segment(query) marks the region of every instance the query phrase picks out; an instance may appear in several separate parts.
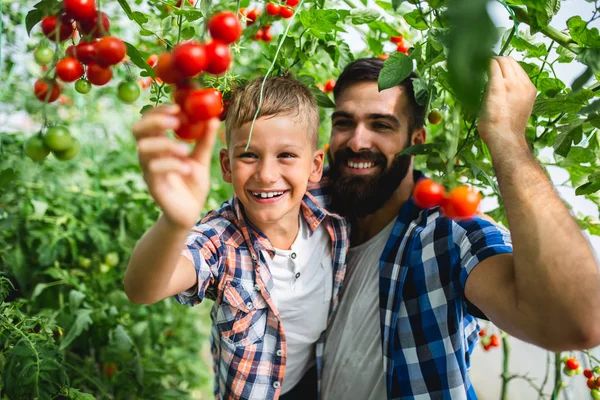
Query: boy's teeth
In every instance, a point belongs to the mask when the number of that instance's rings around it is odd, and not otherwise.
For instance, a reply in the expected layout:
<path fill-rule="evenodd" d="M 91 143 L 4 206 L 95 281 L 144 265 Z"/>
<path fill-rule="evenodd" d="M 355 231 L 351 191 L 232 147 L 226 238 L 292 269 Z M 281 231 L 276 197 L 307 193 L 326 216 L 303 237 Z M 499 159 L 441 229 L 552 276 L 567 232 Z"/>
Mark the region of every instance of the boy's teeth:
<path fill-rule="evenodd" d="M 282 195 L 284 193 L 282 192 L 252 192 L 253 195 L 257 197 L 264 198 L 270 198 Z"/>
<path fill-rule="evenodd" d="M 364 169 L 373 167 L 375 163 L 371 162 L 363 162 L 357 163 L 352 161 L 348 161 L 348 166 L 352 168 L 360 169 Z"/>

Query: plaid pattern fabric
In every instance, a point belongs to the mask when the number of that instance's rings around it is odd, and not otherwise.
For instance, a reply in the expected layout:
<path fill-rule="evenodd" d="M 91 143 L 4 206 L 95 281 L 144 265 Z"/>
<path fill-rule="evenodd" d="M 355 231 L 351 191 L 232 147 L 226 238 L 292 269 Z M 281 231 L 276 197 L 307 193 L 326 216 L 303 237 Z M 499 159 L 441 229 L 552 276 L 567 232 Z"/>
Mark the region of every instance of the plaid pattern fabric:
<path fill-rule="evenodd" d="M 245 219 L 242 207 L 236 197 L 223 204 L 219 210 L 211 211 L 194 228 L 187 239 L 187 248 L 183 253 L 194 263 L 198 276 L 198 287 L 174 296 L 181 303 L 187 305 L 197 305 L 206 297 L 215 300 L 211 313 L 213 324 L 211 336 L 211 346 L 215 376 L 215 399 L 278 399 L 284 375 L 286 360 L 286 338 L 274 301 L 269 294 L 273 287 L 273 280 L 261 250 L 273 255 L 275 250 L 269 240 Z M 324 200 L 321 187 L 313 184 L 303 198 L 301 212 L 312 232 L 321 223 L 325 223 L 331 238 L 334 280 L 330 317 L 337 307 L 339 291 L 345 274 L 345 260 L 348 243 L 348 233 L 345 221 L 339 216 L 326 212 L 318 202 Z M 323 333 L 316 347 L 318 364 L 321 365 L 324 337 Z"/>
<path fill-rule="evenodd" d="M 384 366 L 389 399 L 477 399 L 467 372 L 470 365 L 470 355 L 478 339 L 478 321 L 466 311 L 465 284 L 470 271 L 480 262 L 493 255 L 512 252 L 512 243 L 508 231 L 480 218 L 464 221 L 454 221 L 441 217 L 439 208 L 424 210 L 417 207 L 411 198 L 401 209 L 380 260 L 380 309 Z M 423 177 L 420 172 L 415 171 L 415 181 Z"/>

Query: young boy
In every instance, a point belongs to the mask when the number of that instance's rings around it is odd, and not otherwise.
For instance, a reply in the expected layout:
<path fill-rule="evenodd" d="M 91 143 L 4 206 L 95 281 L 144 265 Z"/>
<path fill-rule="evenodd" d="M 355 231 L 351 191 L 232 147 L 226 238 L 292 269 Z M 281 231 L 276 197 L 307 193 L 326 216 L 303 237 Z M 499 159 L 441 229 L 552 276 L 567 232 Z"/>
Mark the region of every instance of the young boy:
<path fill-rule="evenodd" d="M 165 130 L 176 128 L 177 106 L 160 107 L 146 114 L 134 127 L 141 166 L 151 194 L 163 212 L 156 224 L 147 232 L 135 247 L 125 275 L 125 289 L 131 300 L 137 303 L 152 303 L 173 295 L 183 304 L 195 305 L 207 297 L 215 301 L 211 314 L 213 324 L 211 343 L 214 362 L 216 399 L 316 399 L 320 361 L 328 318 L 335 310 L 344 272 L 347 238 L 346 226 L 343 219 L 326 211 L 318 203 L 319 189 L 307 192 L 308 182 L 317 184 L 322 176 L 324 153 L 317 148 L 319 119 L 315 101 L 306 87 L 291 78 L 273 77 L 266 80 L 263 90 L 262 104 L 250 138 L 250 127 L 259 103 L 262 79 L 254 80 L 235 92 L 231 100 L 226 123 L 226 148 L 219 153 L 222 178 L 233 185 L 234 197 L 196 223 L 205 203 L 210 185 L 209 167 L 218 120 L 209 122 L 208 134 L 196 144 L 191 154 L 165 135 Z"/>

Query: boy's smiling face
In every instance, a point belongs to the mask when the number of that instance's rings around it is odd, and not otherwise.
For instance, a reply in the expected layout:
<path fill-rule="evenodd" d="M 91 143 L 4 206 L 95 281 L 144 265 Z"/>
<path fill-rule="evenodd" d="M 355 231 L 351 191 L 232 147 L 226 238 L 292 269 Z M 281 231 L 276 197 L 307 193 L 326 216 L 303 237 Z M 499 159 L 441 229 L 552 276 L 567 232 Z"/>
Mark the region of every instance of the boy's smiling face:
<path fill-rule="evenodd" d="M 296 121 L 294 117 L 286 115 L 257 118 L 253 129 L 250 145 L 246 151 L 251 122 L 246 123 L 231 133 L 229 149 L 222 149 L 220 153 L 220 161 L 223 180 L 233 184 L 234 192 L 243 205 L 246 215 L 255 226 L 265 233 L 272 228 L 282 227 L 291 229 L 297 225 L 301 202 L 309 182 L 318 182 L 322 175 L 324 156 L 323 151 L 314 148 L 305 123 Z"/>

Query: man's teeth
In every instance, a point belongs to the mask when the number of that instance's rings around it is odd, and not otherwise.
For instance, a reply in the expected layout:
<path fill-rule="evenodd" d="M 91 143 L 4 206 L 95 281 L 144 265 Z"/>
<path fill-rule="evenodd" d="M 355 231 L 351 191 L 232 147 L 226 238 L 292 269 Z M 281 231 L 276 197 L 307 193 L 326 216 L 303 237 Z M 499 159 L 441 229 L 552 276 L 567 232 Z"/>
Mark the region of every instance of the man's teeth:
<path fill-rule="evenodd" d="M 364 169 L 373 167 L 375 164 L 376 163 L 370 162 L 359 162 L 359 163 L 351 161 L 348 161 L 348 166 L 352 168 L 360 169 Z"/>
<path fill-rule="evenodd" d="M 285 192 L 252 192 L 252 193 L 255 197 L 264 198 L 268 198 L 277 197 L 283 194 Z"/>

